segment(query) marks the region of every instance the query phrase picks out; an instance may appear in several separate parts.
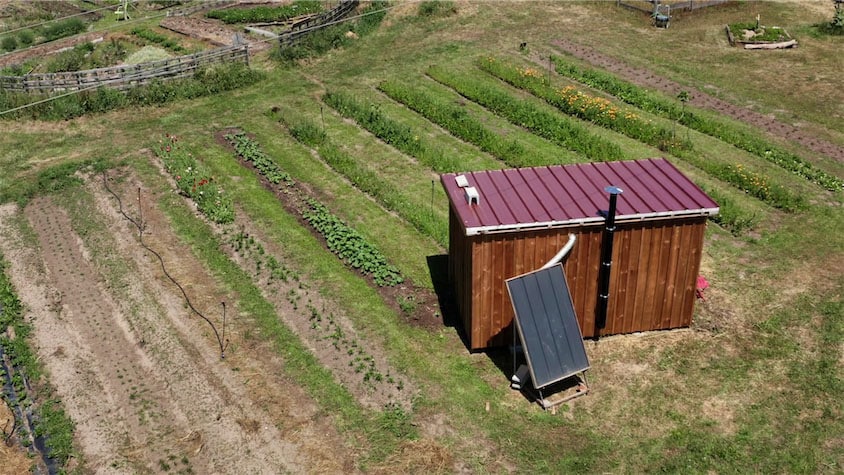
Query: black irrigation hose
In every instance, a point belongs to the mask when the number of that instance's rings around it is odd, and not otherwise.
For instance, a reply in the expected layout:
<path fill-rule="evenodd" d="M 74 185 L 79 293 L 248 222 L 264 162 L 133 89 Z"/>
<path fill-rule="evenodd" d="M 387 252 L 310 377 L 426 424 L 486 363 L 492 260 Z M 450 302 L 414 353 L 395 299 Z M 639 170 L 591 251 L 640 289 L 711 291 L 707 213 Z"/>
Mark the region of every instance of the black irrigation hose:
<path fill-rule="evenodd" d="M 137 221 L 124 212 L 122 201 L 118 195 L 108 186 L 107 181 L 106 172 L 102 173 L 105 189 L 114 196 L 118 203 L 119 207 L 119 212 L 139 230 L 139 242 L 145 249 L 157 257 L 160 263 L 161 268 L 164 274 L 181 292 L 187 304 L 192 311 L 206 322 L 212 329 L 220 346 L 221 359 L 225 359 L 225 351 L 229 343 L 229 339 L 225 339 L 226 310 L 225 302 L 221 302 L 223 309 L 223 335 L 221 337 L 212 321 L 195 308 L 183 287 L 168 273 L 162 256 L 146 244 L 143 239 L 143 226 L 142 218 Z M 139 203 L 139 213 L 140 211 L 140 188 L 138 189 Z"/>

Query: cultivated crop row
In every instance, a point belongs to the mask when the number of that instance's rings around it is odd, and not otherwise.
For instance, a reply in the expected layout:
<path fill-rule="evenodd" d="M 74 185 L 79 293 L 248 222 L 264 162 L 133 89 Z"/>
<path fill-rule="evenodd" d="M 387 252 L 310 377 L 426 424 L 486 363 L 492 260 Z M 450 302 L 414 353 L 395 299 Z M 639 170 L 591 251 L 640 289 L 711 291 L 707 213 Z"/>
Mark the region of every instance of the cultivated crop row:
<path fill-rule="evenodd" d="M 460 170 L 460 163 L 455 157 L 438 148 L 428 145 L 412 128 L 393 119 L 386 114 L 376 105 L 363 103 L 349 94 L 339 91 L 327 92 L 323 97 L 323 101 L 343 116 L 352 119 L 358 124 L 386 143 L 411 156 L 438 173 L 456 172 Z"/>
<path fill-rule="evenodd" d="M 28 338 L 32 331 L 32 325 L 24 319 L 23 306 L 6 274 L 6 263 L 0 258 L 0 346 L 3 350 L 4 356 L 10 364 L 10 379 L 13 390 L 18 400 L 9 402 L 16 420 L 29 413 L 33 420 L 33 434 L 24 433 L 24 424 L 2 428 L 5 430 L 17 428 L 23 445 L 29 446 L 32 436 L 45 438 L 48 451 L 46 455 L 54 460 L 62 468 L 73 454 L 73 439 L 74 425 L 63 409 L 60 402 L 54 398 L 49 387 L 41 384 L 36 385 L 40 388 L 37 394 L 33 394 L 33 387 L 27 381 L 39 381 L 42 375 L 42 368 L 35 355 L 28 345 Z M 5 365 L 0 364 L 0 388 L 6 383 Z M 33 399 L 42 400 L 41 404 L 37 404 Z"/>
<path fill-rule="evenodd" d="M 685 126 L 716 138 L 764 159 L 825 188 L 832 191 L 844 189 L 844 181 L 815 167 L 810 163 L 792 153 L 786 151 L 753 134 L 740 130 L 725 121 L 707 118 L 700 114 L 677 105 L 675 101 L 618 78 L 610 73 L 589 68 L 582 68 L 557 56 L 552 56 L 557 72 L 584 84 L 611 94 L 623 101 L 650 113 L 676 121 Z"/>
<path fill-rule="evenodd" d="M 392 99 L 401 103 L 425 117 L 432 122 L 446 129 L 453 135 L 465 141 L 474 145 L 511 166 L 525 166 L 524 160 L 527 154 L 524 146 L 516 140 L 506 140 L 486 127 L 478 120 L 469 115 L 465 108 L 445 101 L 439 100 L 419 89 L 413 88 L 403 83 L 392 80 L 383 82 L 379 85 L 379 89 Z"/>
<path fill-rule="evenodd" d="M 559 90 L 550 87 L 542 73 L 535 69 L 528 67 L 522 68 L 514 66 L 491 57 L 478 59 L 477 64 L 480 69 L 518 88 L 523 89 L 540 98 L 567 114 L 596 124 L 657 148 L 663 151 L 692 148 L 690 143 L 676 140 L 671 131 L 641 119 L 638 115 L 630 111 L 624 111 L 606 99 L 584 93 L 571 86 L 567 86 Z"/>
<path fill-rule="evenodd" d="M 412 225 L 421 233 L 430 237 L 443 246 L 447 246 L 448 240 L 447 224 L 444 220 L 435 218 L 431 213 L 427 212 L 406 196 L 399 188 L 384 180 L 376 173 L 358 164 L 354 157 L 332 142 L 321 128 L 301 116 L 294 119 L 274 113 L 277 118 L 285 125 L 292 136 L 301 143 L 315 150 L 325 162 L 338 173 L 344 176 L 356 187 L 373 198 L 387 209 L 396 213 Z"/>
<path fill-rule="evenodd" d="M 318 12 L 322 10 L 322 2 L 315 0 L 296 0 L 290 4 L 281 6 L 259 6 L 252 8 L 230 8 L 218 10 L 212 10 L 206 13 L 207 18 L 218 19 L 228 24 L 241 23 L 282 22 L 301 15 Z"/>
<path fill-rule="evenodd" d="M 533 133 L 567 149 L 580 153 L 590 160 L 597 161 L 607 161 L 623 159 L 623 155 L 620 147 L 588 131 L 584 126 L 569 118 L 547 112 L 529 102 L 517 99 L 503 88 L 485 83 L 469 76 L 448 71 L 442 68 L 433 67 L 428 70 L 429 76 L 440 83 L 453 89 L 461 95 L 477 103 L 514 124 L 527 129 Z"/>
<path fill-rule="evenodd" d="M 330 212 L 327 207 L 312 198 L 306 198 L 296 205 L 297 210 L 306 221 L 325 239 L 327 247 L 348 265 L 365 275 L 371 275 L 377 286 L 393 286 L 404 281 L 397 269 L 388 263 L 385 256 L 361 234 L 338 217 Z M 257 142 L 250 138 L 243 132 L 235 134 L 228 134 L 224 137 L 234 146 L 235 150 L 241 158 L 253 164 L 258 172 L 272 184 L 278 184 L 283 181 L 289 187 L 294 185 L 292 178 L 264 153 Z"/>
<path fill-rule="evenodd" d="M 479 67 L 490 74 L 516 87 L 523 89 L 553 105 L 563 112 L 592 121 L 609 129 L 616 131 L 647 144 L 656 146 L 668 151 L 705 171 L 709 174 L 777 208 L 787 211 L 794 211 L 805 207 L 805 199 L 782 185 L 772 182 L 768 177 L 751 171 L 739 164 L 733 165 L 715 161 L 701 152 L 693 149 L 689 141 L 675 141 L 670 130 L 655 125 L 642 119 L 632 112 L 622 113 L 608 101 L 585 94 L 569 86 L 557 91 L 549 86 L 538 72 L 529 68 L 520 68 L 489 57 L 476 62 Z"/>

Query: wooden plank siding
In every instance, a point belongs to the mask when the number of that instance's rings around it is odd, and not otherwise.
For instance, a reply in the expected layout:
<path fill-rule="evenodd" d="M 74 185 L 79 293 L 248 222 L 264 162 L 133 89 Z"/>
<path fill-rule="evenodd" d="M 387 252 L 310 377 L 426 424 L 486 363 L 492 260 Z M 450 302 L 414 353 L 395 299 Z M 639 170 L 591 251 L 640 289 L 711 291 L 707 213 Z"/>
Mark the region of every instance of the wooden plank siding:
<path fill-rule="evenodd" d="M 566 244 L 570 232 L 577 236 L 577 243 L 563 262 L 579 324 L 584 337 L 684 327 L 691 325 L 694 302 L 694 288 L 701 260 L 706 217 L 698 216 L 619 223 L 615 236 L 607 323 L 599 333 L 595 326 L 603 225 L 572 226 L 541 230 L 519 231 L 466 236 L 462 224 L 451 209 L 450 218 L 449 278 L 452 283 L 456 302 L 472 350 L 508 345 L 512 343 L 513 310 L 505 286 L 505 280 L 540 268 Z"/>

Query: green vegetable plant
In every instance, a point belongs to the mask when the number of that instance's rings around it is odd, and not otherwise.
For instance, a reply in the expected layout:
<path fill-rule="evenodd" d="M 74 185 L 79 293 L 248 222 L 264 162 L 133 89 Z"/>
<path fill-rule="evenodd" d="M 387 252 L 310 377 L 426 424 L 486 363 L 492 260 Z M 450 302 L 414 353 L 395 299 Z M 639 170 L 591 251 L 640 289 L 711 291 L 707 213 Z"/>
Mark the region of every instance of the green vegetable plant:
<path fill-rule="evenodd" d="M 394 286 L 404 281 L 398 269 L 388 263 L 386 257 L 373 245 L 366 240 L 361 234 L 334 215 L 323 205 L 312 199 L 307 199 L 308 207 L 302 211 L 302 215 L 325 239 L 328 248 L 350 266 L 358 270 L 365 275 L 371 275 L 377 286 Z"/>

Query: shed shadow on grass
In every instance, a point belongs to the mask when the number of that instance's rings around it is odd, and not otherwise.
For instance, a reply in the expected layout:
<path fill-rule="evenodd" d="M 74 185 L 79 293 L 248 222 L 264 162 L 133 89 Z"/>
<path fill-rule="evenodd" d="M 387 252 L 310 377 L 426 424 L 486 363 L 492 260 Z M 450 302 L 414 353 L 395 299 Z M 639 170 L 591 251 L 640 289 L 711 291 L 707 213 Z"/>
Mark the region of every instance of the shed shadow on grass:
<path fill-rule="evenodd" d="M 472 354 L 471 344 L 459 313 L 456 302 L 454 292 L 448 277 L 448 262 L 449 256 L 445 254 L 427 256 L 427 264 L 442 316 L 442 322 L 444 326 L 454 328 L 468 352 Z M 486 355 L 490 360 L 502 373 L 502 384 L 508 384 L 513 372 L 513 349 L 509 345 L 505 347 L 493 348 L 477 351 Z M 517 363 L 524 364 L 524 359 L 519 351 Z M 508 333 L 513 330 L 505 329 Z"/>
<path fill-rule="evenodd" d="M 448 254 L 440 254 L 438 255 L 431 255 L 426 257 L 428 268 L 442 317 L 442 322 L 444 326 L 454 328 L 457 332 L 467 350 L 470 348 L 470 342 L 463 326 L 457 306 L 453 290 L 448 278 L 448 262 L 449 258 Z"/>

